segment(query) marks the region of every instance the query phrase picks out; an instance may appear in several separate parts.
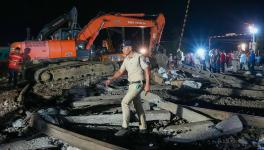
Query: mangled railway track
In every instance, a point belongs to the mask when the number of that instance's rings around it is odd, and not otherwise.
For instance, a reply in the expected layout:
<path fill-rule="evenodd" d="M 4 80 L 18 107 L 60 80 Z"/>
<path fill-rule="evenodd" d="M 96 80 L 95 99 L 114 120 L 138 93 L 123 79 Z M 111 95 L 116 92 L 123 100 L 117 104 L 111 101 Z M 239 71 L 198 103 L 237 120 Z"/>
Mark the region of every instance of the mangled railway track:
<path fill-rule="evenodd" d="M 60 139 L 74 146 L 83 150 L 126 150 L 126 149 L 121 147 L 104 142 L 96 139 L 81 135 L 73 132 L 56 126 L 46 122 L 39 117 L 39 116 L 35 114 L 31 118 L 31 127 L 32 127 L 49 136 L 52 137 Z"/>
<path fill-rule="evenodd" d="M 156 122 L 161 122 L 161 120 L 167 120 L 168 124 L 161 127 L 156 131 L 151 129 L 151 134 L 156 134 L 160 135 L 159 138 L 173 142 L 192 142 L 198 140 L 203 140 L 207 138 L 214 138 L 214 134 L 217 133 L 217 137 L 226 134 L 230 134 L 228 130 L 222 134 L 219 130 L 211 127 L 223 124 L 226 124 L 220 129 L 225 131 L 225 127 L 229 125 L 230 122 L 236 122 L 241 124 L 240 120 L 244 123 L 242 125 L 263 128 L 264 117 L 235 113 L 230 112 L 198 107 L 193 107 L 182 105 L 167 101 L 157 95 L 150 93 L 145 96 L 145 92 L 141 93 L 141 98 L 146 102 L 151 104 L 151 107 L 155 107 L 154 111 L 149 111 L 147 117 L 150 120 L 156 120 Z M 74 127 L 70 128 L 64 128 L 63 124 L 56 126 L 43 121 L 42 119 L 37 119 L 38 124 L 32 125 L 41 132 L 47 135 L 61 140 L 72 145 L 82 149 L 123 149 L 122 147 L 130 148 L 132 147 L 127 147 L 111 138 L 112 137 L 106 138 L 96 136 L 89 132 L 86 133 L 89 137 L 80 134 L 87 130 L 78 131 L 77 128 L 83 129 L 84 128 L 89 129 L 93 128 L 97 133 L 102 127 L 105 134 L 111 134 L 110 128 L 120 127 L 120 122 L 115 122 L 121 119 L 121 114 L 116 113 L 110 114 L 109 113 L 105 114 L 97 112 L 99 113 L 89 115 L 85 114 L 78 114 L 75 116 L 67 115 L 63 117 L 66 119 L 71 119 L 72 123 L 66 123 L 66 124 Z M 122 96 L 125 94 L 126 90 L 121 88 L 110 94 L 116 93 L 113 95 L 93 96 L 76 99 L 73 103 L 77 104 L 78 103 L 83 105 L 94 106 L 120 105 Z M 201 133 L 197 132 L 188 134 L 175 134 L 179 131 L 179 126 L 185 130 L 198 128 L 199 130 L 204 128 L 209 129 L 211 134 L 204 138 L 199 138 L 199 134 L 208 133 L 204 130 L 201 130 Z M 171 86 L 153 86 L 151 91 L 167 91 Z M 189 122 L 183 122 L 179 124 L 175 124 L 171 123 L 172 116 L 176 116 Z M 238 130 L 234 134 L 241 131 L 241 125 L 233 127 Z M 88 118 L 92 118 L 96 121 L 97 125 L 87 125 L 94 123 Z M 187 137 L 194 134 L 190 139 L 185 139 L 181 137 Z M 105 119 L 96 120 L 97 116 Z M 111 118 L 113 119 L 116 124 L 111 122 Z M 231 117 L 235 115 L 239 117 Z M 133 135 L 133 137 L 137 137 L 137 135 Z M 102 138 L 104 142 L 100 141 Z M 113 141 L 114 145 L 108 143 L 112 143 Z M 110 124 L 113 123 L 114 127 Z M 132 127 L 138 126 L 136 125 Z M 125 140 L 125 138 L 121 140 Z"/>

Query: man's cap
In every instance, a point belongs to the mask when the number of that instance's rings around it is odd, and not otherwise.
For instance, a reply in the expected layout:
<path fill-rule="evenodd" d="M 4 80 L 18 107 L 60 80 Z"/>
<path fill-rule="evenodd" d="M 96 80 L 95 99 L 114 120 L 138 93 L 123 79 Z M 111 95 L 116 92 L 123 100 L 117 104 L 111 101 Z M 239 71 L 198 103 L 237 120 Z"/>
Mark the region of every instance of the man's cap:
<path fill-rule="evenodd" d="M 132 42 L 128 40 L 124 41 L 122 45 L 123 47 L 128 46 L 132 46 Z"/>

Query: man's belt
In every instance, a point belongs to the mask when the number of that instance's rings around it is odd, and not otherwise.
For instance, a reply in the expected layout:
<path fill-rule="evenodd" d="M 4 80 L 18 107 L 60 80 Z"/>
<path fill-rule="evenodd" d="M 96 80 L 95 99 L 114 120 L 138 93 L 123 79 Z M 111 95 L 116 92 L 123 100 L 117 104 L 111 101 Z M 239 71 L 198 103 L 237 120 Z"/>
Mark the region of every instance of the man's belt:
<path fill-rule="evenodd" d="M 145 80 L 140 80 L 138 81 L 132 81 L 128 83 L 130 84 L 141 83 L 145 83 Z"/>

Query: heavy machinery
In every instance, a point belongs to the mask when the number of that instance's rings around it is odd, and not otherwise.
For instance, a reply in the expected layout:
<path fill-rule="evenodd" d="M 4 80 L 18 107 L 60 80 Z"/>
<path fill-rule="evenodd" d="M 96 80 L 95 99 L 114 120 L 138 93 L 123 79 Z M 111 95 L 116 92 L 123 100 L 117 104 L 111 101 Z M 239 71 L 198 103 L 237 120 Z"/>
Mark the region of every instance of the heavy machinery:
<path fill-rule="evenodd" d="M 40 31 L 37 36 L 37 40 L 42 40 L 40 41 L 54 39 L 58 40 L 69 39 L 74 39 L 80 30 L 80 28 L 77 23 L 78 12 L 77 11 L 76 7 L 73 7 L 69 12 L 62 15 L 53 20 L 49 23 L 44 26 Z"/>
<path fill-rule="evenodd" d="M 42 96 L 53 96 L 60 95 L 63 89 L 67 89 L 73 86 L 80 84 L 90 85 L 95 83 L 99 80 L 106 76 L 112 75 L 118 68 L 117 64 L 113 62 L 91 61 L 94 58 L 92 46 L 101 29 L 116 27 L 127 27 L 150 28 L 150 40 L 148 48 L 147 56 L 151 57 L 156 48 L 158 47 L 165 23 L 165 19 L 163 14 L 159 14 L 155 19 L 145 19 L 146 15 L 144 14 L 122 14 L 118 13 L 116 14 L 104 14 L 93 19 L 79 32 L 75 39 L 63 40 L 30 41 L 16 42 L 11 44 L 11 50 L 19 46 L 21 49 L 21 54 L 30 58 L 33 62 L 37 61 L 41 63 L 27 67 L 26 79 L 32 80 L 36 83 L 34 87 L 34 92 Z M 83 60 L 89 60 L 87 61 L 81 61 Z M 118 53 L 117 55 L 121 57 Z"/>

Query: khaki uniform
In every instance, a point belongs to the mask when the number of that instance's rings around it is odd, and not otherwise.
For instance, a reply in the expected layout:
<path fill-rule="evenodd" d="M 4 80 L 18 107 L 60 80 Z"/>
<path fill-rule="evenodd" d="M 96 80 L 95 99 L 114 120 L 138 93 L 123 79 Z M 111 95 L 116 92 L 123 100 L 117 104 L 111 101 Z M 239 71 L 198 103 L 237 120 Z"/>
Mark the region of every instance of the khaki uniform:
<path fill-rule="evenodd" d="M 145 115 L 140 99 L 139 95 L 143 89 L 144 84 L 142 83 L 144 82 L 139 82 L 139 81 L 143 81 L 145 77 L 144 71 L 148 66 L 148 65 L 145 61 L 145 57 L 138 53 L 134 53 L 132 57 L 127 57 L 125 58 L 121 67 L 120 70 L 125 71 L 125 69 L 128 73 L 128 80 L 130 83 L 129 88 L 127 93 L 122 100 L 121 104 L 122 106 L 123 118 L 123 122 L 122 126 L 123 128 L 127 128 L 129 124 L 130 118 L 130 111 L 129 106 L 132 101 L 136 110 L 137 114 L 139 118 L 139 128 L 142 129 L 146 129 L 146 120 Z M 137 82 L 138 81 L 138 83 L 134 83 L 132 82 Z"/>

